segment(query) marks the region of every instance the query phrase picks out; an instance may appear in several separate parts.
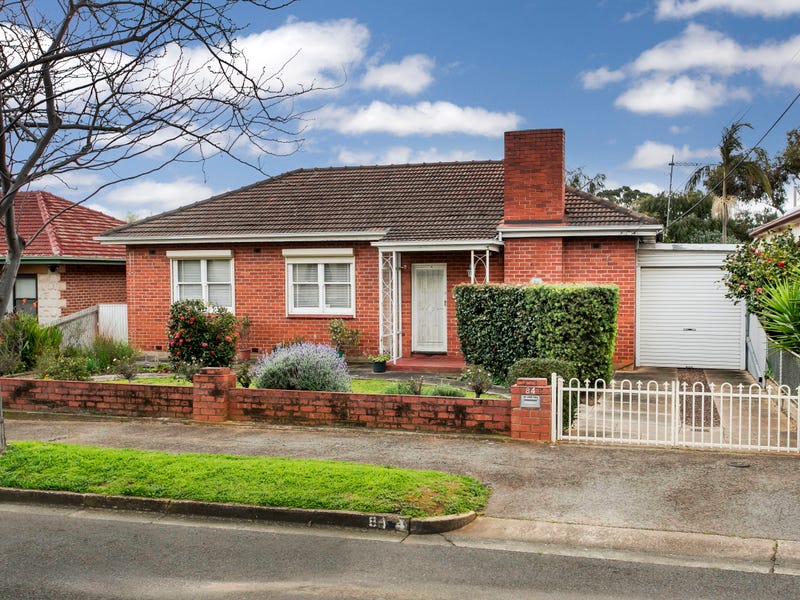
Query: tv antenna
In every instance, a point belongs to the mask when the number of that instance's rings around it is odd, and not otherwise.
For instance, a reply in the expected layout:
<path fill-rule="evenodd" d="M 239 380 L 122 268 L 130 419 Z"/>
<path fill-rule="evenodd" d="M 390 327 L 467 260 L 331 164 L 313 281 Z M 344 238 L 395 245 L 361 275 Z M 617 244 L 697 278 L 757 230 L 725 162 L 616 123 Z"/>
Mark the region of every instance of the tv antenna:
<path fill-rule="evenodd" d="M 668 234 L 670 219 L 673 184 L 673 175 L 674 167 L 697 167 L 702 166 L 707 163 L 680 161 L 676 162 L 673 154 L 669 163 L 667 164 L 670 166 L 669 185 L 668 203 L 666 216 L 665 231 L 665 238 Z"/>

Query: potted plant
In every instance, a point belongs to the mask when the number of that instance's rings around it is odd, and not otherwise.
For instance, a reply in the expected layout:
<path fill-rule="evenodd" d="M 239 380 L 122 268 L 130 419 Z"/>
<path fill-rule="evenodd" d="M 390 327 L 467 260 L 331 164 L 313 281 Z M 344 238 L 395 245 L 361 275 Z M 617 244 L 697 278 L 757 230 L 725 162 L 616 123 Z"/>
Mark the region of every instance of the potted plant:
<path fill-rule="evenodd" d="M 344 356 L 348 350 L 358 346 L 360 339 L 360 332 L 358 329 L 350 328 L 343 319 L 335 319 L 330 322 L 328 326 L 331 337 L 331 341 L 338 351 L 340 356 Z"/>
<path fill-rule="evenodd" d="M 386 362 L 391 358 L 389 354 L 385 353 L 383 353 L 376 355 L 369 355 L 368 360 L 372 362 L 372 368 L 374 373 L 384 373 L 386 370 Z"/>
<path fill-rule="evenodd" d="M 251 321 L 248 316 L 243 316 L 238 319 L 240 345 L 238 349 L 238 359 L 241 361 L 248 361 L 251 357 L 251 349 L 249 346 L 249 335 L 251 327 Z"/>

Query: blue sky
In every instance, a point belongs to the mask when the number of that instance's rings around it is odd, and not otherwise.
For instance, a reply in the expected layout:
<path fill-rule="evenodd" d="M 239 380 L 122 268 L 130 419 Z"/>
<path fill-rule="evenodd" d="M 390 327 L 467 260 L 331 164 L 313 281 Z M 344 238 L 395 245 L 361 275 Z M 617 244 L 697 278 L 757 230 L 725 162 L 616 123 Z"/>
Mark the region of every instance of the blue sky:
<path fill-rule="evenodd" d="M 300 0 L 296 5 L 264 15 L 241 14 L 243 21 L 251 21 L 243 47 L 266 62 L 281 52 L 298 55 L 285 71 L 287 79 L 340 85 L 306 97 L 298 107 L 310 112 L 302 148 L 292 155 L 265 160 L 265 170 L 272 176 L 292 169 L 343 165 L 502 158 L 504 130 L 560 127 L 566 131 L 567 167 L 607 174 L 609 187 L 626 185 L 653 192 L 668 188 L 670 161 L 712 161 L 722 128 L 739 118 L 752 123 L 755 129 L 746 132 L 745 143 L 754 144 L 800 91 L 800 0 L 785 0 L 521 1 L 481 2 L 470 0 Z M 114 187 L 89 200 L 89 205 L 123 218 L 129 211 L 143 217 L 262 179 L 264 175 L 218 157 L 202 168 L 184 165 Z M 800 101 L 762 144 L 772 154 L 784 145 L 786 131 L 800 124 Z M 98 179 L 74 177 L 72 190 L 56 184 L 50 190 L 77 201 L 86 195 Z M 688 170 L 675 170 L 675 187 L 685 184 Z"/>

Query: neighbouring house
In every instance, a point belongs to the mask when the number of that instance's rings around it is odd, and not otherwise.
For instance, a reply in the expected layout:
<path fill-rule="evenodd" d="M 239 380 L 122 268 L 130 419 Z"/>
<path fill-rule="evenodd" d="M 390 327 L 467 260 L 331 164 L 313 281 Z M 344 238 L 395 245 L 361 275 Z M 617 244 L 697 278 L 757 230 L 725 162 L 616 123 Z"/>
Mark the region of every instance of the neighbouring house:
<path fill-rule="evenodd" d="M 12 299 L 6 311 L 21 311 L 36 315 L 41 323 L 45 324 L 100 303 L 124 303 L 126 293 L 125 246 L 102 244 L 94 239 L 100 232 L 123 225 L 123 221 L 43 191 L 18 192 L 15 201 L 15 213 L 20 234 L 27 240 L 40 231 L 38 236 L 24 250 Z M 4 237 L 0 242 L 0 253 L 5 258 L 7 247 Z"/>
<path fill-rule="evenodd" d="M 757 227 L 752 229 L 748 233 L 753 238 L 769 238 L 774 234 L 787 229 L 791 230 L 795 237 L 800 237 L 800 206 L 775 219 Z"/>
<path fill-rule="evenodd" d="M 452 290 L 455 285 L 468 282 L 519 283 L 589 282 L 618 284 L 621 298 L 615 363 L 628 364 L 634 362 L 638 243 L 653 242 L 662 228 L 657 221 L 569 187 L 564 184 L 565 137 L 562 129 L 507 132 L 504 160 L 309 169 L 297 170 L 105 232 L 97 239 L 110 244 L 125 244 L 127 251 L 129 341 L 145 351 L 167 350 L 165 326 L 171 301 L 196 298 L 227 307 L 252 321 L 248 347 L 261 351 L 296 338 L 329 342 L 328 323 L 338 317 L 361 332 L 361 352 L 374 354 L 379 348 L 395 358 L 439 354 L 460 358 Z"/>

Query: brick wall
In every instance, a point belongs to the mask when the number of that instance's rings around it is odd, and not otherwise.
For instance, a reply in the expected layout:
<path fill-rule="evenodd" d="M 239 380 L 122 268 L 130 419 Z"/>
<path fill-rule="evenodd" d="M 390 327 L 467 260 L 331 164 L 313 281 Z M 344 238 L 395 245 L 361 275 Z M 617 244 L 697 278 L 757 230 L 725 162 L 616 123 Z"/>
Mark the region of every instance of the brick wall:
<path fill-rule="evenodd" d="M 617 324 L 617 341 L 614 356 L 614 363 L 618 366 L 633 364 L 635 356 L 636 267 L 636 249 L 635 240 L 628 238 L 573 238 L 564 240 L 564 281 L 574 283 L 616 284 L 619 288 L 620 303 Z"/>
<path fill-rule="evenodd" d="M 219 249 L 233 249 L 235 278 L 234 283 L 235 311 L 238 316 L 248 316 L 252 324 L 246 347 L 270 351 L 276 344 L 302 338 L 307 341 L 330 343 L 329 322 L 335 318 L 343 318 L 349 326 L 361 331 L 361 346 L 353 354 L 376 353 L 378 346 L 378 312 L 379 308 L 378 269 L 378 251 L 367 243 L 329 244 L 256 244 L 192 246 L 128 247 L 128 296 L 137 299 L 129 305 L 129 332 L 131 343 L 144 350 L 167 350 L 165 329 L 172 298 L 170 260 L 166 254 L 168 250 Z M 287 316 L 285 259 L 282 254 L 283 248 L 315 248 L 349 247 L 354 249 L 356 276 L 356 317 L 340 317 L 336 315 L 315 315 Z"/>
<path fill-rule="evenodd" d="M 65 316 L 100 303 L 126 303 L 126 267 L 120 264 L 102 265 L 69 265 L 59 266 L 62 288 L 61 297 L 64 302 L 61 316 Z"/>
<path fill-rule="evenodd" d="M 562 223 L 564 218 L 564 177 L 565 135 L 562 129 L 539 130 L 505 132 L 504 224 L 540 222 Z"/>
<path fill-rule="evenodd" d="M 2 405 L 6 410 L 36 411 L 162 418 L 191 418 L 193 389 L 189 387 L 66 381 L 3 378 L 0 387 L 2 394 Z"/>
<path fill-rule="evenodd" d="M 541 279 L 544 283 L 577 283 L 614 284 L 619 287 L 620 303 L 617 323 L 618 327 L 614 363 L 618 366 L 634 363 L 635 352 L 636 268 L 636 249 L 635 240 L 631 238 L 598 238 L 548 238 L 506 239 L 504 250 L 504 276 L 507 283 L 529 284 L 534 277 Z"/>
<path fill-rule="evenodd" d="M 485 399 L 273 390 L 235 388 L 235 377 L 228 368 L 205 368 L 197 375 L 194 387 L 188 387 L 19 379 L 4 378 L 1 385 L 3 406 L 8 410 L 60 412 L 122 416 L 182 418 L 206 421 L 235 421 L 306 425 L 340 425 L 436 432 L 463 432 L 508 434 L 510 430 L 510 403 L 504 399 Z"/>
<path fill-rule="evenodd" d="M 536 278 L 547 284 L 564 282 L 564 267 L 563 244 L 562 238 L 510 238 L 505 240 L 504 251 L 504 279 L 505 283 L 523 284 L 528 285 Z"/>
<path fill-rule="evenodd" d="M 270 351 L 276 344 L 300 338 L 309 341 L 330 343 L 328 324 L 338 316 L 286 315 L 286 273 L 282 249 L 319 247 L 312 244 L 275 244 L 208 246 L 233 250 L 235 270 L 235 311 L 238 316 L 247 315 L 252 323 L 246 347 Z M 129 302 L 129 336 L 132 344 L 144 350 L 167 350 L 165 328 L 172 296 L 170 266 L 167 251 L 173 249 L 193 249 L 185 246 L 163 246 L 158 248 L 130 247 L 128 251 L 128 294 L 137 300 Z M 403 352 L 406 356 L 411 353 L 412 295 L 412 265 L 419 263 L 445 263 L 447 268 L 448 355 L 461 356 L 455 325 L 455 305 L 451 292 L 455 285 L 469 282 L 470 253 L 466 251 L 434 253 L 401 253 Z M 350 247 L 354 249 L 356 272 L 356 317 L 342 317 L 349 326 L 361 331 L 361 345 L 352 354 L 375 354 L 379 346 L 379 312 L 378 251 L 367 243 L 353 244 L 324 244 L 320 247 Z M 490 257 L 490 281 L 498 283 L 503 279 L 503 263 L 500 255 L 494 252 Z"/>

